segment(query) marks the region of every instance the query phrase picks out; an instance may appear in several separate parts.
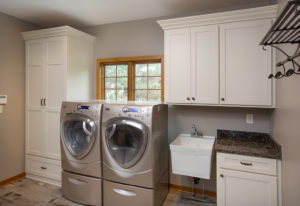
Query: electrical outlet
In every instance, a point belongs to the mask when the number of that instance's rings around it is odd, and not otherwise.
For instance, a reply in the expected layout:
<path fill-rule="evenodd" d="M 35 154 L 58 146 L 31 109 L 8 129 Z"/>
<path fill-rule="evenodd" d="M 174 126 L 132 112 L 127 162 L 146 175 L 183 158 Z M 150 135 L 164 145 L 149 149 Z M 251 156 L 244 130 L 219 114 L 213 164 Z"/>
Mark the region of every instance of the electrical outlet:
<path fill-rule="evenodd" d="M 253 114 L 246 114 L 246 123 L 249 124 L 253 124 L 254 123 L 253 118 Z"/>

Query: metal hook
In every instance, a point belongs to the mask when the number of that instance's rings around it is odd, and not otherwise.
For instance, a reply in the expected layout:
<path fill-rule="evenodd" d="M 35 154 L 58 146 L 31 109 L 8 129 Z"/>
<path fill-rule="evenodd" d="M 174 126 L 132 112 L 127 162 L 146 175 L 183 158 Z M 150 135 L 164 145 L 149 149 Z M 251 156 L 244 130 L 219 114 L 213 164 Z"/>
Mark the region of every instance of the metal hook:
<path fill-rule="evenodd" d="M 265 52 L 267 49 L 266 50 L 265 45 L 263 45 L 262 48 Z"/>

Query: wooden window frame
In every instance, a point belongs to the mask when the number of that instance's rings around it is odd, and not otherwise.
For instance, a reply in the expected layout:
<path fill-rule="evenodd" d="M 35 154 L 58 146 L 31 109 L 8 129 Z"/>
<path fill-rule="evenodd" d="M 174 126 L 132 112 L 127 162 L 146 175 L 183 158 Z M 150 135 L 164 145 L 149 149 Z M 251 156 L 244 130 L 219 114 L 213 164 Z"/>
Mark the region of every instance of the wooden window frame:
<path fill-rule="evenodd" d="M 114 65 L 127 64 L 128 66 L 128 101 L 134 101 L 135 91 L 131 91 L 131 87 L 135 87 L 135 81 L 132 81 L 135 79 L 135 75 L 134 71 L 135 69 L 134 65 L 140 63 L 161 63 L 161 102 L 164 102 L 164 56 L 162 55 L 157 55 L 153 56 L 145 56 L 125 57 L 111 58 L 97 59 L 96 84 L 96 98 L 104 100 L 105 98 L 105 80 L 104 67 L 107 65 Z"/>

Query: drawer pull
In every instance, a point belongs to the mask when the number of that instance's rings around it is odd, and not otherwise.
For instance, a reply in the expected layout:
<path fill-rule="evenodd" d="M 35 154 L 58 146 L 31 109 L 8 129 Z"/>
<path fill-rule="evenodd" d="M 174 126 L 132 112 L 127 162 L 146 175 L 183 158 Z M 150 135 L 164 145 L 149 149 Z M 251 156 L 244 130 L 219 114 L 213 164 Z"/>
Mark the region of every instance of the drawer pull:
<path fill-rule="evenodd" d="M 47 167 L 41 166 L 41 169 L 45 170 L 46 168 L 47 170 Z"/>
<path fill-rule="evenodd" d="M 119 189 L 113 189 L 114 191 L 115 192 L 121 195 L 126 196 L 136 196 L 136 193 L 130 191 Z"/>
<path fill-rule="evenodd" d="M 253 166 L 253 164 L 252 163 L 242 162 L 241 160 L 240 164 L 247 166 Z"/>
<path fill-rule="evenodd" d="M 219 176 L 222 178 L 224 178 L 224 175 L 222 174 Z"/>

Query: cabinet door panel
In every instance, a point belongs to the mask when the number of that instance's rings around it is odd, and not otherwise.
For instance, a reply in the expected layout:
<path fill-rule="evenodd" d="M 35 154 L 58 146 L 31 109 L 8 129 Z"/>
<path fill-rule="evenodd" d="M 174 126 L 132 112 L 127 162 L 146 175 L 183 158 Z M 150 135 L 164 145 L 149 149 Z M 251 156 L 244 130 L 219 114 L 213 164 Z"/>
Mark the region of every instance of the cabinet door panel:
<path fill-rule="evenodd" d="M 43 74 L 44 72 L 42 67 L 34 67 L 28 66 L 27 69 L 27 76 L 26 80 L 27 86 L 27 106 L 31 108 L 32 107 L 41 107 L 41 100 L 43 97 Z"/>
<path fill-rule="evenodd" d="M 34 40 L 32 41 L 28 41 L 26 44 L 26 49 L 27 49 L 26 53 L 27 59 L 27 65 L 30 66 L 42 66 L 43 64 L 44 57 L 43 54 L 44 54 L 43 47 L 44 47 L 43 40 Z"/>
<path fill-rule="evenodd" d="M 46 123 L 47 129 L 47 156 L 51 157 L 55 159 L 60 160 L 60 112 L 47 112 L 47 125 Z"/>
<path fill-rule="evenodd" d="M 277 177 L 237 171 L 232 170 L 218 169 L 217 175 L 217 198 L 218 206 L 254 206 L 277 206 Z"/>
<path fill-rule="evenodd" d="M 66 49 L 66 40 L 63 36 L 59 38 L 51 38 L 47 40 L 47 51 L 46 68 L 47 72 L 46 77 L 46 92 L 47 102 L 46 106 L 47 110 L 56 111 L 60 111 L 61 103 L 65 98 L 65 75 L 66 65 L 65 61 L 66 57 L 65 53 Z"/>
<path fill-rule="evenodd" d="M 44 112 L 39 111 L 35 111 L 29 110 L 27 113 L 27 124 L 26 122 L 27 134 L 27 153 L 35 155 L 41 155 L 46 153 L 46 134 L 44 133 L 45 129 L 44 121 Z"/>
<path fill-rule="evenodd" d="M 26 42 L 26 96 L 27 96 L 26 100 L 27 108 L 32 108 L 37 109 L 41 107 L 41 99 L 43 98 L 43 94 L 44 86 L 43 88 L 44 74 L 44 67 L 43 69 L 44 59 L 43 55 L 44 53 L 44 42 L 41 40 L 34 40 L 36 41 L 32 41 Z"/>
<path fill-rule="evenodd" d="M 272 80 L 268 80 L 268 76 L 272 71 L 272 61 L 271 50 L 264 51 L 259 44 L 261 40 L 270 27 L 271 25 L 271 20 L 257 20 L 253 21 L 224 24 L 220 26 L 220 68 L 221 74 L 220 78 L 221 82 L 221 104 L 252 105 L 272 106 Z"/>
<path fill-rule="evenodd" d="M 165 77 L 165 101 L 175 103 L 191 103 L 187 100 L 188 96 L 190 99 L 190 89 L 191 85 L 190 78 L 190 28 L 183 28 L 181 29 L 174 29 L 165 31 Z"/>
<path fill-rule="evenodd" d="M 195 27 L 191 29 L 191 61 L 192 91 L 193 97 L 195 97 L 195 101 L 192 103 L 219 104 L 219 63 L 218 38 L 218 26 L 213 26 L 207 26 Z"/>
<path fill-rule="evenodd" d="M 56 38 L 51 38 L 47 39 L 47 63 L 48 65 L 59 64 L 59 65 L 64 63 L 65 55 L 65 49 L 64 51 L 65 44 L 64 46 L 65 42 L 64 37 L 54 37 Z"/>
<path fill-rule="evenodd" d="M 47 97 L 46 108 L 54 110 L 59 111 L 61 106 L 61 102 L 64 100 L 65 96 L 65 88 L 64 84 L 65 80 L 65 76 L 64 67 L 61 65 L 48 65 L 47 68 Z"/>

